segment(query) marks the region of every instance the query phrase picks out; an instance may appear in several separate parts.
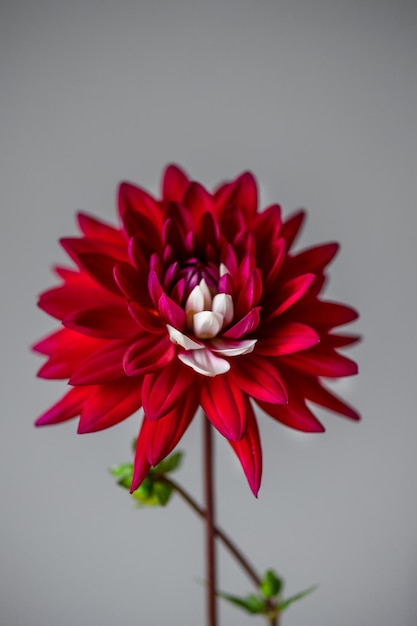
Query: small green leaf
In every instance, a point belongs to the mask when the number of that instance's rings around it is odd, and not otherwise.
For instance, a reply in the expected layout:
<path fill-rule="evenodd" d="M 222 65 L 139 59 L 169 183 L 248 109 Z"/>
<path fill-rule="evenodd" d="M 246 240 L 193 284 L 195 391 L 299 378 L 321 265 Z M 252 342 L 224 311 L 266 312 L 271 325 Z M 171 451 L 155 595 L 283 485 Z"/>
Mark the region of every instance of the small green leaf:
<path fill-rule="evenodd" d="M 265 602 L 261 597 L 254 594 L 251 594 L 243 598 L 222 592 L 217 592 L 216 595 L 222 598 L 232 604 L 241 608 L 247 612 L 251 614 L 266 614 L 268 610 L 265 604 Z"/>
<path fill-rule="evenodd" d="M 172 454 L 161 461 L 155 468 L 151 469 L 151 473 L 155 473 L 161 475 L 174 471 L 179 468 L 182 461 L 183 454 L 180 450 Z"/>
<path fill-rule="evenodd" d="M 113 466 L 110 470 L 111 474 L 116 477 L 119 485 L 129 490 L 131 483 L 133 475 L 133 463 L 126 463 L 121 465 Z"/>
<path fill-rule="evenodd" d="M 265 573 L 260 585 L 259 588 L 263 596 L 268 599 L 275 597 L 279 594 L 283 586 L 283 581 L 277 575 L 273 570 L 267 570 Z"/>
<path fill-rule="evenodd" d="M 282 611 L 286 609 L 292 604 L 297 601 L 301 599 L 315 591 L 318 587 L 318 585 L 314 585 L 309 588 L 303 591 L 298 593 L 283 601 L 279 604 L 279 610 Z"/>

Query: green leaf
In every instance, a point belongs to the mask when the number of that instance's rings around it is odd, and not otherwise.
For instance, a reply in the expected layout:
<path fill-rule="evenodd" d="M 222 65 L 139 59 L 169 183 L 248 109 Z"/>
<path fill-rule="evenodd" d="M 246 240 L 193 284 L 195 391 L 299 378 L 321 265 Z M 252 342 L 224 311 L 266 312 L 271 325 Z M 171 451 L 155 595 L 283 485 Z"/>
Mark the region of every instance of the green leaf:
<path fill-rule="evenodd" d="M 160 462 L 155 468 L 151 469 L 151 473 L 160 474 L 158 475 L 163 475 L 167 473 L 172 472 L 179 468 L 182 461 L 183 454 L 181 451 L 177 451 L 167 457 Z"/>
<path fill-rule="evenodd" d="M 172 488 L 164 483 L 154 481 L 148 476 L 142 483 L 137 490 L 132 493 L 132 497 L 142 506 L 148 506 L 152 507 L 159 506 L 165 506 L 168 502 L 173 492 Z"/>
<path fill-rule="evenodd" d="M 222 592 L 217 592 L 216 595 L 222 598 L 230 603 L 243 609 L 248 613 L 253 614 L 266 614 L 268 611 L 265 602 L 261 597 L 254 594 L 251 594 L 245 597 L 240 597 L 232 595 Z"/>
<path fill-rule="evenodd" d="M 279 604 L 279 610 L 282 611 L 286 609 L 292 604 L 297 601 L 301 599 L 315 591 L 318 587 L 318 585 L 314 585 L 309 588 L 303 591 L 298 593 L 283 601 Z"/>
<path fill-rule="evenodd" d="M 111 467 L 110 470 L 111 474 L 117 478 L 117 483 L 121 486 L 129 490 L 130 490 L 130 487 L 133 475 L 133 465 L 134 464 L 130 463 L 123 464 Z"/>
<path fill-rule="evenodd" d="M 283 585 L 283 582 L 272 569 L 266 571 L 259 587 L 260 590 L 263 596 L 268 599 L 272 598 L 278 595 L 282 589 Z"/>

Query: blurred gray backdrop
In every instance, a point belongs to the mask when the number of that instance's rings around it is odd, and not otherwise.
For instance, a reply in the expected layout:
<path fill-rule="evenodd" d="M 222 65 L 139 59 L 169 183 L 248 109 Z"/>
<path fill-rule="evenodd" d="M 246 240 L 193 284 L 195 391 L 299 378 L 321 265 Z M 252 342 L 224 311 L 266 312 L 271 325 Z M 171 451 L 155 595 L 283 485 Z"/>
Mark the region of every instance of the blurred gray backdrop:
<path fill-rule="evenodd" d="M 417 625 L 416 388 L 416 207 L 417 3 L 398 0 L 203 0 L 104 1 L 13 0 L 0 8 L 1 236 L 1 334 L 2 368 L 0 566 L 0 624 L 6 626 L 204 625 L 204 589 L 197 581 L 204 577 L 201 522 L 176 498 L 166 510 L 136 510 L 126 492 L 116 487 L 106 468 L 130 457 L 130 441 L 139 429 L 140 415 L 100 434 L 76 436 L 76 422 L 36 431 L 32 421 L 61 395 L 66 385 L 34 378 L 42 360 L 29 352 L 28 345 L 57 327 L 55 322 L 35 308 L 36 295 L 55 283 L 49 266 L 65 259 L 56 239 L 76 233 L 74 212 L 81 208 L 115 223 L 115 194 L 118 181 L 128 178 L 158 193 L 160 175 L 166 163 L 175 160 L 208 187 L 250 168 L 259 180 L 262 203 L 281 202 L 285 215 L 304 205 L 310 213 L 300 246 L 339 239 L 343 247 L 332 267 L 328 296 L 356 306 L 362 315 L 354 327 L 366 340 L 348 354 L 360 362 L 360 376 L 336 385 L 341 394 L 363 412 L 360 425 L 321 411 L 327 433 L 318 436 L 297 434 L 260 414 L 265 473 L 258 501 L 253 498 L 229 446 L 220 437 L 216 439 L 218 522 L 236 538 L 259 568 L 273 567 L 284 576 L 288 595 L 317 582 L 320 589 L 287 612 L 282 626 Z M 178 477 L 197 498 L 201 497 L 200 422 L 197 418 L 180 447 L 186 451 L 186 462 Z M 251 586 L 229 557 L 220 549 L 220 588 L 233 593 L 250 592 Z M 222 604 L 221 626 L 243 626 L 257 621 Z"/>

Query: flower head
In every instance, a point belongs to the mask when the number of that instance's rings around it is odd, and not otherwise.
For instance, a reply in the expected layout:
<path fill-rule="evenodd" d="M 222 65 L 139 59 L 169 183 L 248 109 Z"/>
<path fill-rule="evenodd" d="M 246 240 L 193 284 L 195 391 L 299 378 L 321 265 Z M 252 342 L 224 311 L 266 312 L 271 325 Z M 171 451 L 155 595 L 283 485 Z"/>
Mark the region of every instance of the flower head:
<path fill-rule="evenodd" d="M 143 418 L 136 449 L 132 490 L 137 488 L 150 469 L 172 451 L 186 430 L 200 405 L 215 428 L 227 438 L 240 461 L 253 492 L 257 494 L 261 478 L 262 454 L 253 401 L 274 419 L 297 430 L 315 432 L 325 430 L 305 402 L 310 401 L 352 419 L 358 419 L 357 413 L 323 386 L 321 377 L 344 377 L 357 373 L 357 365 L 336 350 L 357 341 L 355 336 L 335 333 L 334 329 L 358 317 L 352 308 L 319 298 L 325 279 L 324 270 L 339 248 L 334 242 L 294 253 L 290 250 L 304 218 L 303 211 L 282 222 L 280 207 L 275 204 L 258 213 L 257 185 L 250 172 L 218 187 L 213 194 L 188 178 L 180 168 L 172 165 L 165 170 L 160 201 L 131 183 L 120 184 L 118 200 L 121 228 L 113 227 L 83 213 L 77 215 L 82 237 L 61 239 L 61 244 L 75 264 L 77 269 L 55 268 L 63 284 L 40 295 L 39 307 L 62 322 L 63 328 L 34 345 L 36 351 L 49 357 L 38 376 L 51 379 L 69 379 L 70 391 L 36 421 L 37 425 L 54 424 L 79 416 L 78 433 L 93 432 L 113 426 L 143 407 Z"/>

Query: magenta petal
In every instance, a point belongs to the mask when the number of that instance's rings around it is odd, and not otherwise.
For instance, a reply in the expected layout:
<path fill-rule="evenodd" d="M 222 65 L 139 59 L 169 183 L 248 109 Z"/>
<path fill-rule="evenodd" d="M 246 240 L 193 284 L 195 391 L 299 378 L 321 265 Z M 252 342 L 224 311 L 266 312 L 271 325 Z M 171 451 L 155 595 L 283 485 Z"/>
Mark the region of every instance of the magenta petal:
<path fill-rule="evenodd" d="M 272 312 L 271 317 L 276 317 L 286 311 L 303 297 L 316 278 L 314 274 L 305 274 L 290 280 L 282 286 L 280 293 L 280 305 Z"/>
<path fill-rule="evenodd" d="M 163 319 L 169 324 L 178 330 L 183 331 L 185 327 L 186 323 L 186 315 L 184 310 L 180 307 L 170 298 L 164 293 L 160 298 L 158 303 L 159 311 Z"/>
<path fill-rule="evenodd" d="M 250 396 L 258 400 L 266 402 L 284 404 L 288 402 L 288 395 L 283 381 L 276 368 L 271 362 L 264 358 L 251 354 L 236 360 L 233 365 L 230 376 L 239 387 Z"/>
<path fill-rule="evenodd" d="M 177 404 L 182 402 L 185 394 L 189 393 L 191 386 L 196 383 L 196 378 L 192 369 L 181 365 L 178 361 L 174 361 L 168 366 L 159 371 L 145 376 L 143 387 L 143 406 L 145 414 L 149 420 L 159 419 L 174 409 Z"/>
<path fill-rule="evenodd" d="M 89 432 L 96 432 L 110 427 L 120 422 L 130 416 L 141 407 L 141 381 L 137 379 L 133 380 L 126 379 L 110 383 L 103 384 L 92 387 L 90 393 L 83 406 L 78 427 L 78 433 L 83 434 Z"/>
<path fill-rule="evenodd" d="M 246 422 L 247 404 L 244 393 L 241 390 L 227 375 L 220 375 L 205 381 L 202 388 L 201 401 L 201 405 L 208 418 L 216 429 L 229 440 L 237 441 L 243 437 L 246 431 L 247 421 Z"/>
<path fill-rule="evenodd" d="M 283 325 L 273 334 L 268 335 L 266 338 L 258 340 L 256 346 L 256 353 L 266 356 L 279 356 L 301 351 L 309 348 L 319 343 L 320 338 L 317 332 L 307 325 L 296 322 L 289 322 Z"/>
<path fill-rule="evenodd" d="M 255 415 L 248 399 L 246 401 L 247 405 L 246 409 L 247 423 L 247 429 L 243 438 L 238 441 L 234 441 L 230 440 L 229 442 L 240 461 L 253 494 L 257 497 L 261 481 L 262 471 L 262 452 L 261 445 L 257 423 Z"/>
<path fill-rule="evenodd" d="M 260 316 L 260 307 L 256 307 L 248 313 L 238 322 L 221 335 L 223 337 L 233 339 L 239 339 L 245 335 L 252 332 L 259 324 Z"/>
<path fill-rule="evenodd" d="M 285 239 L 287 251 L 288 249 L 289 251 L 296 238 L 299 233 L 306 216 L 305 211 L 301 210 L 289 217 L 283 224 L 281 231 L 281 236 Z"/>
<path fill-rule="evenodd" d="M 150 373 L 166 366 L 171 362 L 175 355 L 175 347 L 165 334 L 144 334 L 131 345 L 124 354 L 123 361 L 123 367 L 127 376 L 135 376 Z"/>
<path fill-rule="evenodd" d="M 38 418 L 35 423 L 36 426 L 40 426 L 56 424 L 66 421 L 77 416 L 81 413 L 82 407 L 85 400 L 88 396 L 91 388 L 75 388 L 70 390 L 67 394 Z"/>

